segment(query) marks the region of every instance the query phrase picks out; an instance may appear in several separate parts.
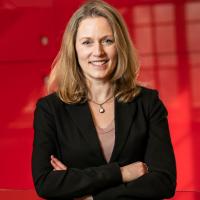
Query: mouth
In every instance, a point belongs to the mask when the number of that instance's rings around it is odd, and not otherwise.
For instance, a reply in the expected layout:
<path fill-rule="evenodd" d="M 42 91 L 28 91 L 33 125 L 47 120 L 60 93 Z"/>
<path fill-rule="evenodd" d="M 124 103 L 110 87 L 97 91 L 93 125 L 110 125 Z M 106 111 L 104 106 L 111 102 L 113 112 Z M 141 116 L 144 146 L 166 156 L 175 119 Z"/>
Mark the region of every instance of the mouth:
<path fill-rule="evenodd" d="M 102 60 L 99 60 L 89 61 L 89 65 L 90 64 L 98 66 L 101 66 L 106 64 L 109 60 L 110 59 L 106 59 Z"/>

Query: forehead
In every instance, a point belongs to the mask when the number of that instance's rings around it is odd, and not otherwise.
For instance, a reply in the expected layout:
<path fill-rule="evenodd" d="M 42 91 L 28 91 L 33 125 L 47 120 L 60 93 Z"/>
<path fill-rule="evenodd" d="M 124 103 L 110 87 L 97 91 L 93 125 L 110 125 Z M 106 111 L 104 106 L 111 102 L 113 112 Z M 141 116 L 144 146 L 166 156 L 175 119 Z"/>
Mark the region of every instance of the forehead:
<path fill-rule="evenodd" d="M 79 25 L 77 32 L 77 37 L 90 37 L 94 36 L 109 35 L 113 35 L 113 32 L 111 27 L 107 19 L 103 17 L 89 17 L 87 18 L 82 20 Z"/>

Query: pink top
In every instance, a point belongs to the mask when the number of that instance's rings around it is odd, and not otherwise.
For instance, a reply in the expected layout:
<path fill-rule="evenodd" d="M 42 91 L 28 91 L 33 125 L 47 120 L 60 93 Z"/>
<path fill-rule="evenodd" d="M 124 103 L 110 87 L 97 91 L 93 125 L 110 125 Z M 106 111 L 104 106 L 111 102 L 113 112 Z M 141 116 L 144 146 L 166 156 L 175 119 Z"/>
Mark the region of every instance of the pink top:
<path fill-rule="evenodd" d="M 114 146 L 115 138 L 115 127 L 114 118 L 111 123 L 105 128 L 101 128 L 97 126 L 96 127 L 97 132 L 99 140 L 100 140 L 100 144 L 105 158 L 108 163 L 111 157 Z"/>
<path fill-rule="evenodd" d="M 114 146 L 115 136 L 115 127 L 114 118 L 111 123 L 105 128 L 101 128 L 97 126 L 96 127 L 97 133 L 100 143 L 104 156 L 108 163 L 111 157 Z M 91 196 L 86 196 L 88 197 L 76 198 L 73 200 L 93 200 L 93 197 Z"/>

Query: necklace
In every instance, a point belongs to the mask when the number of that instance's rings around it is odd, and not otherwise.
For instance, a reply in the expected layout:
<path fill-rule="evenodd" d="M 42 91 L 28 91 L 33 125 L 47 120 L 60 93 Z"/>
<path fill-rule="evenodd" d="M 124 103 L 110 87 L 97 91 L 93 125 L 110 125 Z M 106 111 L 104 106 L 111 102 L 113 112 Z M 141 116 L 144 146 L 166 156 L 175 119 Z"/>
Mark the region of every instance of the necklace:
<path fill-rule="evenodd" d="M 103 104 L 104 104 L 109 101 L 109 100 L 113 98 L 113 96 L 112 96 L 107 99 L 102 103 L 98 103 L 93 100 L 90 99 L 89 101 L 93 102 L 94 104 L 99 105 L 99 113 L 104 113 L 105 112 L 105 108 L 103 108 Z"/>

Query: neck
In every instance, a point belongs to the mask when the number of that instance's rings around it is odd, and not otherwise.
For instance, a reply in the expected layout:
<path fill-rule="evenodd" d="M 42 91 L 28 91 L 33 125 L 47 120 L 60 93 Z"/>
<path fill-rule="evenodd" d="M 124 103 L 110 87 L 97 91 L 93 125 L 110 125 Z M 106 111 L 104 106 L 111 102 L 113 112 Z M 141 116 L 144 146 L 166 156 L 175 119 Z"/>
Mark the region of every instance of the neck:
<path fill-rule="evenodd" d="M 93 82 L 89 84 L 88 85 L 89 91 L 88 98 L 96 102 L 100 102 L 100 103 L 104 101 L 110 97 L 114 96 L 113 85 L 107 82 L 106 83 L 100 82 Z"/>

